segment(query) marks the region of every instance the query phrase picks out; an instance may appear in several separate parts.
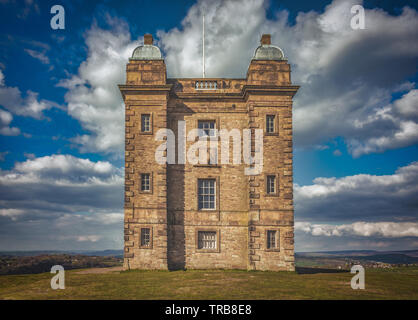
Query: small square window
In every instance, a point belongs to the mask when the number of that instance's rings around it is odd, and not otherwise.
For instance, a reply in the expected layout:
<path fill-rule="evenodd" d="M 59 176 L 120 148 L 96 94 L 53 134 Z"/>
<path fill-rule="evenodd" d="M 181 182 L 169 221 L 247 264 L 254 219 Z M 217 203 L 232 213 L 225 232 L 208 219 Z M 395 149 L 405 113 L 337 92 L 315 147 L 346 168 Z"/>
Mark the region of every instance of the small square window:
<path fill-rule="evenodd" d="M 267 194 L 276 194 L 276 176 L 274 175 L 268 175 L 267 178 L 266 186 L 266 190 Z"/>
<path fill-rule="evenodd" d="M 198 182 L 198 209 L 201 210 L 205 210 L 215 209 L 216 207 L 216 198 L 215 200 L 216 192 L 216 180 L 214 179 L 199 179 Z"/>
<path fill-rule="evenodd" d="M 198 249 L 203 249 L 216 250 L 217 248 L 217 235 L 216 231 L 198 231 Z"/>
<path fill-rule="evenodd" d="M 277 243 L 277 230 L 268 230 L 267 233 L 267 249 L 276 249 L 278 248 Z"/>
<path fill-rule="evenodd" d="M 151 243 L 151 235 L 150 228 L 141 228 L 141 237 L 140 242 L 141 240 L 141 246 L 144 247 L 149 247 Z"/>
<path fill-rule="evenodd" d="M 205 136 L 214 137 L 215 135 L 215 121 L 211 120 L 199 120 L 198 123 L 198 129 L 204 130 L 203 131 L 203 135 L 200 136 Z"/>
<path fill-rule="evenodd" d="M 141 191 L 146 191 L 146 192 L 151 190 L 151 186 L 150 175 L 149 173 L 144 173 L 142 174 L 141 175 Z"/>
<path fill-rule="evenodd" d="M 275 131 L 275 116 L 273 115 L 267 115 L 266 118 L 266 132 L 269 133 L 274 133 Z"/>
<path fill-rule="evenodd" d="M 144 132 L 151 132 L 151 118 L 150 114 L 142 114 L 141 117 L 141 131 Z"/>

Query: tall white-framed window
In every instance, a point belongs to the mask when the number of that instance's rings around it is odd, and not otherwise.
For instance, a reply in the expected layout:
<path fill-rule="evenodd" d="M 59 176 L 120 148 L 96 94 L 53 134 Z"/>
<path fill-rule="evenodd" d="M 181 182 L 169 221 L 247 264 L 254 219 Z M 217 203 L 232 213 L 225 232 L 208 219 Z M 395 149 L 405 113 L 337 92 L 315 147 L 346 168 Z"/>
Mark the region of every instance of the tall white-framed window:
<path fill-rule="evenodd" d="M 144 132 L 151 132 L 151 115 L 149 114 L 142 114 L 141 117 L 141 131 Z"/>
<path fill-rule="evenodd" d="M 266 190 L 267 194 L 276 194 L 276 176 L 274 175 L 268 175 L 267 177 L 266 186 Z"/>
<path fill-rule="evenodd" d="M 216 209 L 216 179 L 198 179 L 198 209 L 201 210 L 212 210 Z"/>
<path fill-rule="evenodd" d="M 266 133 L 275 133 L 275 115 L 267 115 L 266 118 Z"/>
<path fill-rule="evenodd" d="M 278 248 L 277 241 L 278 240 L 277 237 L 278 231 L 276 230 L 267 230 L 267 249 L 276 249 Z"/>
<path fill-rule="evenodd" d="M 149 247 L 151 243 L 151 235 L 150 228 L 141 228 L 141 240 L 140 238 L 141 246 L 144 247 Z"/>

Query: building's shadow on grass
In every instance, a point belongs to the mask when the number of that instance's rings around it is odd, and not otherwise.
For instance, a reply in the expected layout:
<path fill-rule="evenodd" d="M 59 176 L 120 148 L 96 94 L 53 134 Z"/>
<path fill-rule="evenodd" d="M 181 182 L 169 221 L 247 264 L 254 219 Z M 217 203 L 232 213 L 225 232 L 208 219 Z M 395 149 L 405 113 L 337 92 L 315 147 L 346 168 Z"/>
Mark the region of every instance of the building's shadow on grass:
<path fill-rule="evenodd" d="M 324 268 L 306 267 L 296 267 L 296 273 L 301 274 L 308 274 L 327 273 L 346 273 L 350 271 L 348 270 L 338 269 Z"/>

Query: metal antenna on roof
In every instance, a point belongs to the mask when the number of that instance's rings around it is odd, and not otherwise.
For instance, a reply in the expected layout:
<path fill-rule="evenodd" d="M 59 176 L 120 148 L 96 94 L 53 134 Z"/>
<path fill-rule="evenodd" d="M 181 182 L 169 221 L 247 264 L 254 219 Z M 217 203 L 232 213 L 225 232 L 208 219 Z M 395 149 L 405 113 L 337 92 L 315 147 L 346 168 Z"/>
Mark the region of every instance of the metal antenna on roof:
<path fill-rule="evenodd" d="M 202 68 L 203 78 L 205 78 L 205 16 L 203 12 L 202 23 Z"/>

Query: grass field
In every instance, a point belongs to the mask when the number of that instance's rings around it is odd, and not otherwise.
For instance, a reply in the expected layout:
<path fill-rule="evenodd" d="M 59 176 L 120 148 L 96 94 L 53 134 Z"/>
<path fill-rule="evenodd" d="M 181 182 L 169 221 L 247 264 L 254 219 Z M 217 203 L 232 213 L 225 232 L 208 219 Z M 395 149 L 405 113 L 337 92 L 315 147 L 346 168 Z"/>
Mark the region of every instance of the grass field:
<path fill-rule="evenodd" d="M 418 267 L 408 267 L 408 268 L 380 269 L 366 269 L 366 290 L 352 290 L 350 284 L 350 280 L 353 275 L 347 272 L 335 273 L 326 273 L 302 274 L 294 272 L 228 271 L 213 270 L 163 271 L 119 271 L 91 269 L 65 271 L 65 282 L 66 288 L 62 290 L 52 290 L 50 286 L 50 280 L 54 274 L 47 273 L 24 275 L 0 275 L 0 299 L 252 299 L 418 299 Z"/>

